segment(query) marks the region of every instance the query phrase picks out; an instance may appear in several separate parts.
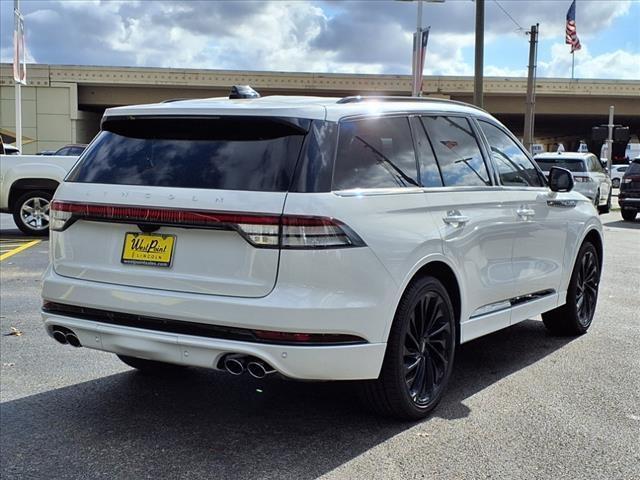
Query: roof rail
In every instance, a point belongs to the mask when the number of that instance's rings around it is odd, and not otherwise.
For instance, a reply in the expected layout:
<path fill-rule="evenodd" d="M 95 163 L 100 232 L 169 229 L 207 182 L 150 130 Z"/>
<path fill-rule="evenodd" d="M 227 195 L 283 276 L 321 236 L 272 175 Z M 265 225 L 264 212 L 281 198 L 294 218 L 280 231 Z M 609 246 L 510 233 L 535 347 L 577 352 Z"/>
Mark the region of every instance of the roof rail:
<path fill-rule="evenodd" d="M 430 102 L 456 104 L 469 107 L 488 113 L 487 111 L 474 105 L 459 101 L 434 97 L 420 97 L 398 96 L 359 96 L 348 96 L 340 99 L 336 103 L 340 104 L 355 103 L 370 101 L 397 102 Z"/>

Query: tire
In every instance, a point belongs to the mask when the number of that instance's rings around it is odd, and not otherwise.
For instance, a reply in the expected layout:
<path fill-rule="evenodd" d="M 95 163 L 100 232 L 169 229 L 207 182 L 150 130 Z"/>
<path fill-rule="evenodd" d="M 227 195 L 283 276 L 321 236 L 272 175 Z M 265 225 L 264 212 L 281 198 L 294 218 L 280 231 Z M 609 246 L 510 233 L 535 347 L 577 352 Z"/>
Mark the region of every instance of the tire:
<path fill-rule="evenodd" d="M 615 188 L 619 188 L 620 186 L 620 179 L 616 178 L 615 177 L 612 181 L 612 187 Z"/>
<path fill-rule="evenodd" d="M 624 221 L 634 221 L 637 214 L 637 210 L 627 209 L 622 209 L 621 212 Z"/>
<path fill-rule="evenodd" d="M 29 191 L 20 196 L 15 202 L 13 212 L 13 218 L 16 225 L 25 235 L 32 236 L 47 236 L 49 233 L 49 204 L 53 196 L 52 192 L 46 191 Z"/>
<path fill-rule="evenodd" d="M 586 333 L 592 322 L 596 307 L 601 270 L 597 250 L 591 242 L 586 241 L 581 247 L 577 256 L 568 288 L 566 303 L 562 306 L 541 315 L 545 326 L 553 335 L 576 336 Z"/>
<path fill-rule="evenodd" d="M 362 382 L 360 392 L 363 402 L 372 410 L 382 415 L 391 416 L 404 420 L 417 420 L 426 417 L 439 403 L 448 383 L 452 370 L 457 340 L 457 323 L 450 297 L 442 283 L 434 277 L 424 276 L 413 281 L 404 293 L 397 310 L 389 336 L 384 360 L 379 378 L 375 380 Z M 424 312 L 423 317 L 415 314 L 419 312 Z"/>
<path fill-rule="evenodd" d="M 608 196 L 606 205 L 598 207 L 598 210 L 600 214 L 604 214 L 609 213 L 611 209 L 612 199 L 612 193 L 611 188 Z"/>
<path fill-rule="evenodd" d="M 188 367 L 179 365 L 156 361 L 121 355 L 116 355 L 120 360 L 127 365 L 145 374 L 158 376 L 165 375 L 174 375 L 183 371 Z"/>

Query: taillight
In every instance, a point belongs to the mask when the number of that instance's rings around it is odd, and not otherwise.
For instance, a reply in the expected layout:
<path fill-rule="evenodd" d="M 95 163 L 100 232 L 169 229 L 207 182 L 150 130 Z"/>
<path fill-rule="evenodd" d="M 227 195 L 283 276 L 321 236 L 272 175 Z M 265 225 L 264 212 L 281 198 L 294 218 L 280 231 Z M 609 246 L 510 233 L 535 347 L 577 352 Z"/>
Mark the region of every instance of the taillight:
<path fill-rule="evenodd" d="M 633 179 L 629 177 L 626 177 L 622 179 L 622 183 L 626 184 L 627 183 L 632 183 Z"/>
<path fill-rule="evenodd" d="M 326 217 L 289 215 L 253 214 L 140 207 L 70 202 L 55 200 L 50 204 L 50 226 L 53 231 L 63 231 L 78 219 L 108 222 L 213 229 L 222 229 L 235 230 L 254 246 L 266 248 L 289 248 L 294 249 L 317 248 L 335 248 L 364 246 L 362 239 L 348 227 L 338 220 Z"/>
<path fill-rule="evenodd" d="M 592 179 L 588 176 L 574 176 L 574 181 L 577 182 L 587 183 L 592 182 Z"/>
<path fill-rule="evenodd" d="M 352 230 L 342 223 L 334 219 L 323 217 L 293 216 L 286 215 L 282 217 L 282 229 L 281 244 L 282 248 L 300 249 L 309 248 L 331 248 L 357 246 L 363 246 L 364 242 Z"/>

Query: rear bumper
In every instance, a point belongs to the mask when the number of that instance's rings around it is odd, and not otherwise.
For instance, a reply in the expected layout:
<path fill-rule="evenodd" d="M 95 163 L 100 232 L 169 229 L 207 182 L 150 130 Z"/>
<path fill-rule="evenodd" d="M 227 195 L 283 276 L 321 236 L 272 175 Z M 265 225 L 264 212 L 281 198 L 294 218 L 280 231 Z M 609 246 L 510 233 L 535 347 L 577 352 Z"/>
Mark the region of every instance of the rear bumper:
<path fill-rule="evenodd" d="M 574 183 L 574 190 L 582 194 L 588 198 L 593 201 L 595 198 L 597 192 L 597 188 L 596 184 L 592 182 L 585 183 L 579 182 Z"/>
<path fill-rule="evenodd" d="M 43 318 L 47 332 L 51 335 L 55 325 L 71 329 L 79 339 L 82 346 L 113 353 L 175 364 L 207 368 L 216 368 L 222 356 L 229 353 L 238 353 L 257 357 L 266 362 L 282 374 L 290 378 L 310 380 L 346 380 L 369 379 L 378 377 L 386 345 L 382 343 L 338 346 L 286 346 L 233 341 L 174 334 L 106 324 L 87 320 L 80 320 L 43 312 Z"/>
<path fill-rule="evenodd" d="M 268 363 L 285 376 L 299 379 L 320 380 L 344 380 L 377 378 L 382 364 L 386 345 L 385 332 L 396 308 L 390 297 L 397 290 L 384 281 L 361 285 L 361 294 L 338 290 L 330 293 L 321 289 L 279 284 L 270 295 L 260 298 L 244 298 L 185 293 L 133 287 L 74 279 L 58 275 L 49 267 L 43 278 L 43 300 L 116 312 L 212 325 L 287 332 L 348 334 L 364 338 L 368 343 L 353 345 L 282 345 L 203 337 L 105 323 L 89 318 L 83 319 L 52 312 L 43 312 L 43 318 L 50 336 L 54 325 L 71 328 L 85 347 L 154 360 L 215 369 L 221 356 L 228 353 L 239 353 L 256 356 Z"/>
<path fill-rule="evenodd" d="M 638 194 L 638 196 L 631 197 L 627 197 L 627 196 L 620 198 L 619 196 L 618 202 L 621 208 L 640 209 L 640 194 Z"/>

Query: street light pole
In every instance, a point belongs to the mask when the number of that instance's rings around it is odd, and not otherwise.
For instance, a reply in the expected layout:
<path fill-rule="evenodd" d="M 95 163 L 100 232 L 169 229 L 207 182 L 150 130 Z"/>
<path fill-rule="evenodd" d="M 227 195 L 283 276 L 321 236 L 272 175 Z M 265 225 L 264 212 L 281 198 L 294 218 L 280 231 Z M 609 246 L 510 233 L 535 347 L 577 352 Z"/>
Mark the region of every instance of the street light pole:
<path fill-rule="evenodd" d="M 475 59 L 474 68 L 475 72 L 474 81 L 474 104 L 479 107 L 483 108 L 483 65 L 484 43 L 484 26 L 485 0 L 475 0 L 476 5 L 475 30 Z"/>
<path fill-rule="evenodd" d="M 613 138 L 613 131 L 615 126 L 613 122 L 614 120 L 614 106 L 609 106 L 609 119 L 607 127 L 608 127 L 608 134 L 606 142 L 607 148 L 607 171 L 611 173 L 612 160 Z"/>

